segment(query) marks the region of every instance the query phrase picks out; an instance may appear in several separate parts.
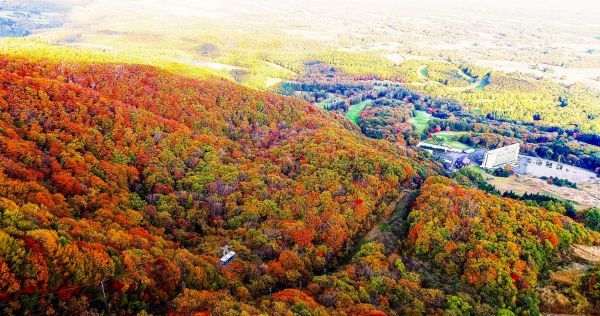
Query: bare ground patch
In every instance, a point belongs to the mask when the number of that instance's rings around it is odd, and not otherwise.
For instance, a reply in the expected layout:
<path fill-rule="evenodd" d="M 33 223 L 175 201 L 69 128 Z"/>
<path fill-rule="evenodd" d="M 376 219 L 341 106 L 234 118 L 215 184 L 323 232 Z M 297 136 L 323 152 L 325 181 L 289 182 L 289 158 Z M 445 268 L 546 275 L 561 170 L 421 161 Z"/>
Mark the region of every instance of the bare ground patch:
<path fill-rule="evenodd" d="M 546 183 L 544 180 L 528 176 L 511 176 L 507 178 L 495 177 L 487 175 L 489 183 L 493 185 L 502 193 L 509 191 L 519 194 L 530 193 L 547 194 L 562 199 L 568 200 L 574 202 L 575 209 L 582 210 L 600 205 L 600 185 L 588 183 L 579 185 L 578 189 L 564 187 L 560 187 Z"/>

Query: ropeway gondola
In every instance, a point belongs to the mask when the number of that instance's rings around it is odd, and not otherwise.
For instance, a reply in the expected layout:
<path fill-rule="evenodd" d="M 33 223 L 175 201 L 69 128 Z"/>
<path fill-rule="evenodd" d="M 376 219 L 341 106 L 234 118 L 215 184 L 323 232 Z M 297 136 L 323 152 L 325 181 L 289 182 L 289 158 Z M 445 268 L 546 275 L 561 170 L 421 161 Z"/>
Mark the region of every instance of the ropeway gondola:
<path fill-rule="evenodd" d="M 235 258 L 236 254 L 234 251 L 229 250 L 229 246 L 227 245 L 222 248 L 222 256 L 220 260 L 220 264 L 221 266 L 225 266 L 232 262 Z"/>

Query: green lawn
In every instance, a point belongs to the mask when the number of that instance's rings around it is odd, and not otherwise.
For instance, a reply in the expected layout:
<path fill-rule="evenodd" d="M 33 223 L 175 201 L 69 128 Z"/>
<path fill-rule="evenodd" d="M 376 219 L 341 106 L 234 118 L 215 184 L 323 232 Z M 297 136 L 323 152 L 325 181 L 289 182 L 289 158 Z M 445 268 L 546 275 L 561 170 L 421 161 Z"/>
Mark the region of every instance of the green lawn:
<path fill-rule="evenodd" d="M 452 140 L 454 139 L 461 134 L 462 134 L 462 132 L 448 131 L 441 131 L 432 135 L 440 139 L 447 140 Z"/>
<path fill-rule="evenodd" d="M 431 118 L 431 114 L 430 114 L 425 111 L 414 111 L 416 116 L 410 119 L 410 123 L 414 126 L 415 130 L 419 132 L 420 133 L 424 133 L 427 129 L 428 127 L 428 123 Z"/>
<path fill-rule="evenodd" d="M 358 124 L 358 119 L 363 109 L 367 106 L 368 102 L 369 101 L 364 101 L 362 102 L 361 102 L 351 106 L 345 114 L 345 117 L 349 119 L 355 123 Z"/>
<path fill-rule="evenodd" d="M 457 132 L 442 132 L 438 133 L 432 134 L 432 140 L 429 140 L 428 143 L 444 146 L 457 149 L 465 150 L 471 148 L 467 145 L 459 142 L 456 140 L 461 133 Z"/>

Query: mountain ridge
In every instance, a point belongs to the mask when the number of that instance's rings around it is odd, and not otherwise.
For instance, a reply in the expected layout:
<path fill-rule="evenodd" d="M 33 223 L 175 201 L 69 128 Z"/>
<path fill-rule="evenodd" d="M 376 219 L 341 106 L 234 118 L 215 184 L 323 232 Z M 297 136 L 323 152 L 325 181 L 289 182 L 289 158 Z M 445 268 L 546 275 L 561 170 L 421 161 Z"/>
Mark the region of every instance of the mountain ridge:
<path fill-rule="evenodd" d="M 230 286 L 216 264 L 220 247 L 229 242 L 239 254 L 238 262 L 254 269 L 266 263 L 268 272 L 297 251 L 302 257 L 299 279 L 306 279 L 316 270 L 336 266 L 345 246 L 369 226 L 398 195 L 398 188 L 421 182 L 413 165 L 424 175 L 434 170 L 414 161 L 422 159 L 410 150 L 361 136 L 349 121 L 336 119 L 300 100 L 244 89 L 225 81 L 196 80 L 148 67 L 104 64 L 35 62 L 6 56 L 0 57 L 0 107 L 3 113 L 0 125 L 2 215 L 2 268 L 6 278 L 0 299 L 15 312 L 68 305 L 73 311 L 75 297 L 93 299 L 86 308 L 100 307 L 98 282 L 107 285 L 111 307 L 127 296 L 129 310 L 149 308 L 157 312 L 185 286 L 196 289 L 226 289 Z M 265 295 L 268 289 L 262 288 L 251 295 Z M 159 275 L 174 275 L 173 279 L 160 280 Z M 279 286 L 265 278 L 264 283 Z"/>

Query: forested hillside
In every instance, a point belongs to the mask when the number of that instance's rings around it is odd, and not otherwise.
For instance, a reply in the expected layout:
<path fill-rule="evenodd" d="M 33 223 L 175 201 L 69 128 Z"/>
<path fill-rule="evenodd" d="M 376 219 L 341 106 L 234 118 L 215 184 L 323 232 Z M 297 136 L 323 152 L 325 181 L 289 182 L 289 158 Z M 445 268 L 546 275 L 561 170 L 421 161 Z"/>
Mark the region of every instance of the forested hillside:
<path fill-rule="evenodd" d="M 466 189 L 446 178 L 432 176 L 425 183 L 409 217 L 410 226 L 407 243 L 410 250 L 418 258 L 431 264 L 426 271 L 421 268 L 422 275 L 427 277 L 432 286 L 443 288 L 452 293 L 457 293 L 458 297 L 472 307 L 475 314 L 488 315 L 498 308 L 531 314 L 538 313 L 539 298 L 536 288 L 542 286 L 549 270 L 559 263 L 559 253 L 573 243 L 598 243 L 598 235 L 585 230 L 582 225 L 574 223 L 569 217 L 510 199 L 497 197 L 478 190 Z M 592 303 L 598 298 L 591 295 Z"/>
<path fill-rule="evenodd" d="M 134 314 L 143 311 L 153 314 L 207 312 L 217 315 L 356 314 L 459 313 L 491 314 L 500 309 L 537 313 L 540 302 L 534 290 L 544 277 L 543 270 L 556 265 L 551 259 L 574 243 L 598 244 L 598 235 L 562 215 L 461 187 L 442 176 L 434 163 L 405 146 L 362 136 L 355 124 L 296 99 L 250 90 L 221 79 L 195 80 L 146 66 L 73 62 L 46 62 L 2 56 L 0 62 L 0 311 L 7 314 L 44 313 L 75 314 L 92 311 L 101 313 Z M 227 245 L 237 252 L 237 258 L 228 266 L 219 266 L 220 248 Z M 364 238 L 376 226 L 394 241 L 389 244 Z M 592 297 L 598 280 L 591 278 L 581 296 Z M 404 205 L 420 187 L 411 214 Z M 391 229 L 382 224 L 391 216 L 399 221 Z"/>
<path fill-rule="evenodd" d="M 417 184 L 430 167 L 416 164 L 414 154 L 381 141 L 368 140 L 309 105 L 292 99 L 248 90 L 222 80 L 198 81 L 165 73 L 148 67 L 104 64 L 53 64 L 1 57 L 0 107 L 3 114 L 0 123 L 2 222 L 0 249 L 3 279 L 0 298 L 6 311 L 44 310 L 49 309 L 73 311 L 103 306 L 100 284 L 103 280 L 110 306 L 127 310 L 164 311 L 183 289 L 224 291 L 247 301 L 307 280 L 316 272 L 335 267 L 344 256 L 343 247 L 354 247 L 356 238 L 397 201 L 402 188 Z M 226 269 L 218 269 L 219 248 L 229 243 L 239 253 L 239 260 Z"/>

